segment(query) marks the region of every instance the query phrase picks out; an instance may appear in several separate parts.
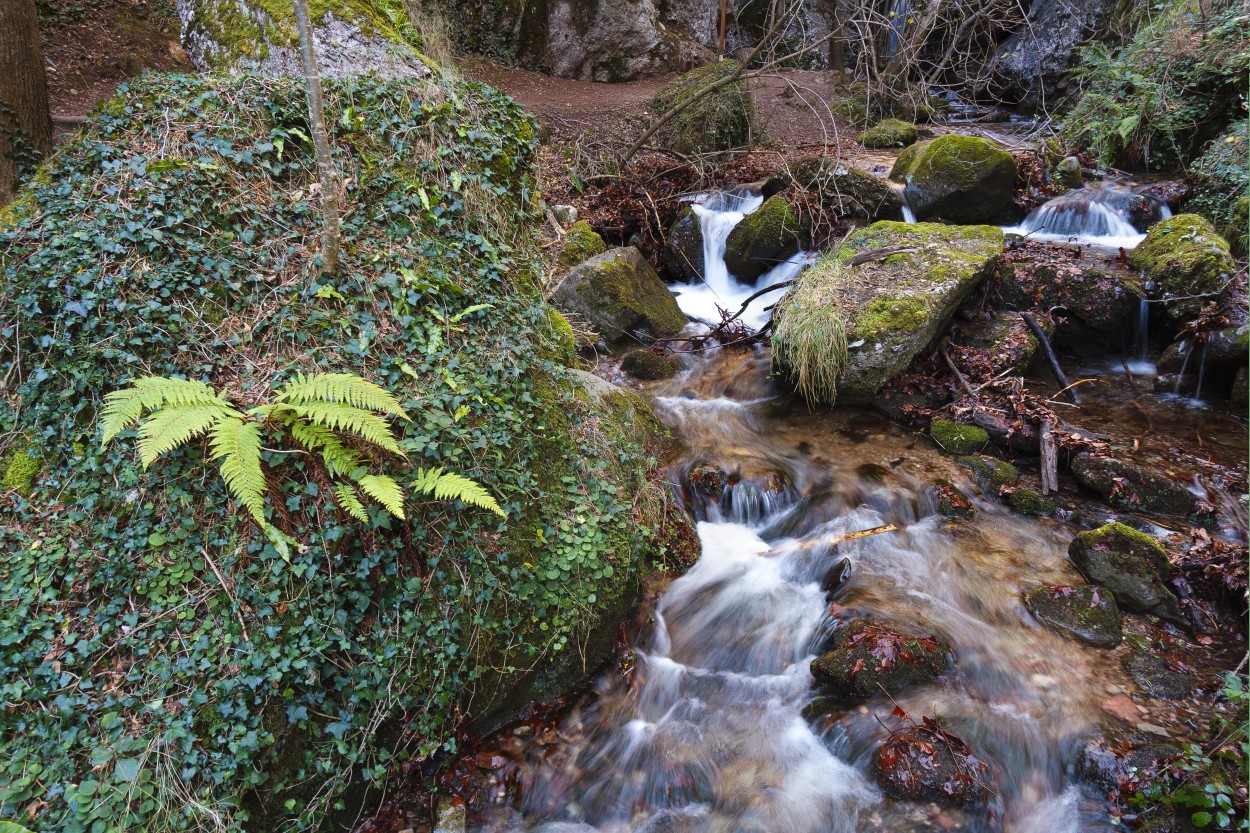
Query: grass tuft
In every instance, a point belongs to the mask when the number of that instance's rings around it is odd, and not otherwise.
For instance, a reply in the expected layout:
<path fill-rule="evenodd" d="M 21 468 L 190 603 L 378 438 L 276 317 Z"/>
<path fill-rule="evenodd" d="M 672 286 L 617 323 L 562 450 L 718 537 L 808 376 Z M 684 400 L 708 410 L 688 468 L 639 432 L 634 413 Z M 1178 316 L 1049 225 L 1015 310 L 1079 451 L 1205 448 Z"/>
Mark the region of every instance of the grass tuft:
<path fill-rule="evenodd" d="M 845 282 L 846 263 L 830 259 L 823 259 L 807 271 L 779 304 L 774 314 L 773 352 L 772 359 L 774 367 L 782 367 L 790 377 L 796 389 L 810 405 L 819 402 L 831 405 L 836 403 L 838 377 L 848 362 L 847 326 L 841 310 L 838 287 Z"/>

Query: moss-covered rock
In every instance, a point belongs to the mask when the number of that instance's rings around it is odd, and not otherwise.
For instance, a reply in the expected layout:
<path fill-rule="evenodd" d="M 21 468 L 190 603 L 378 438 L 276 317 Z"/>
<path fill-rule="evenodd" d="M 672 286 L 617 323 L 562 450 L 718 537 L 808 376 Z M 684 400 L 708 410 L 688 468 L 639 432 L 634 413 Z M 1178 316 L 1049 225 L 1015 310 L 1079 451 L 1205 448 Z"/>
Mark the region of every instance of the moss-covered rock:
<path fill-rule="evenodd" d="M 683 367 L 681 360 L 672 354 L 660 353 L 650 350 L 636 350 L 626 355 L 622 361 L 621 366 L 622 371 L 638 380 L 653 381 L 669 378 L 682 371 Z"/>
<path fill-rule="evenodd" d="M 839 218 L 863 222 L 874 222 L 878 220 L 898 220 L 902 218 L 903 199 L 886 181 L 852 165 L 821 157 L 806 157 L 795 162 L 787 171 L 775 178 L 786 184 L 795 183 L 798 188 L 813 194 L 818 198 L 821 208 Z"/>
<path fill-rule="evenodd" d="M 868 149 L 904 148 L 916 143 L 919 137 L 919 132 L 914 124 L 897 119 L 884 119 L 859 135 L 857 140 Z"/>
<path fill-rule="evenodd" d="M 563 308 L 585 317 L 600 335 L 609 342 L 615 342 L 641 329 L 655 336 L 672 336 L 685 327 L 687 319 L 678 307 L 674 297 L 639 250 L 633 247 L 623 247 L 610 250 L 594 257 L 572 269 L 553 294 L 553 301 Z"/>
<path fill-rule="evenodd" d="M 743 218 L 731 231 L 726 240 L 725 263 L 730 273 L 742 281 L 751 282 L 800 250 L 802 240 L 807 234 L 806 224 L 801 221 L 784 196 L 777 194 L 764 201 L 760 207 Z"/>
<path fill-rule="evenodd" d="M 963 457 L 959 459 L 959 465 L 969 469 L 974 479 L 986 495 L 995 498 L 1001 496 L 1004 488 L 1015 484 L 1019 479 L 1019 471 L 1009 463 L 987 456 L 982 455 Z"/>
<path fill-rule="evenodd" d="M 859 619 L 843 624 L 835 631 L 830 648 L 810 664 L 811 673 L 823 690 L 830 695 L 845 697 L 869 697 L 880 693 L 882 688 L 891 693 L 929 681 L 941 673 L 950 661 L 950 648 L 935 636 L 917 636 L 903 633 L 873 620 Z"/>
<path fill-rule="evenodd" d="M 986 367 L 993 376 L 1002 373 L 1021 375 L 1027 372 L 1038 354 L 1040 342 L 1017 312 L 1001 311 L 953 327 L 952 342 L 964 348 L 963 356 L 974 365 Z M 1053 319 L 1047 315 L 1037 314 L 1038 323 L 1049 338 L 1055 330 Z"/>
<path fill-rule="evenodd" d="M 1151 653 L 1137 650 L 1124 657 L 1124 666 L 1141 689 L 1150 696 L 1159 699 L 1171 700 L 1184 698 L 1190 693 L 1191 685 L 1187 675 L 1172 668 L 1161 658 Z"/>
<path fill-rule="evenodd" d="M 1203 303 L 1213 297 L 1227 285 L 1237 270 L 1227 243 L 1208 220 L 1194 214 L 1181 214 L 1158 223 L 1149 230 L 1145 238 L 1130 254 L 1130 265 L 1142 271 L 1152 297 L 1160 299 L 1170 318 L 1177 322 L 1186 321 L 1196 316 Z"/>
<path fill-rule="evenodd" d="M 1183 484 L 1146 466 L 1110 457 L 1101 457 L 1088 453 L 1080 453 L 1072 460 L 1071 469 L 1082 484 L 1100 493 L 1111 506 L 1119 509 L 1183 517 L 1194 514 L 1197 498 Z"/>
<path fill-rule="evenodd" d="M 957 423 L 950 420 L 941 419 L 933 422 L 930 426 L 930 436 L 937 444 L 947 451 L 958 454 L 970 454 L 981 450 L 990 441 L 987 432 L 977 426 Z"/>
<path fill-rule="evenodd" d="M 1109 266 L 1095 258 L 1084 256 L 1073 260 L 1067 249 L 1035 244 L 1025 244 L 999 262 L 991 292 L 1003 306 L 1013 310 L 1048 310 L 1061 306 L 1067 311 L 1066 320 L 1059 328 L 1060 336 L 1082 341 L 1089 337 L 1119 344 L 1136 319 L 1143 293 L 1141 277 L 1134 272 Z"/>
<path fill-rule="evenodd" d="M 867 404 L 886 383 L 905 368 L 947 322 L 960 303 L 990 273 L 1002 249 L 1003 236 L 1000 228 L 981 226 L 960 227 L 882 221 L 854 232 L 836 251 L 820 259 L 804 273 L 774 312 L 773 359 L 810 402 Z M 852 267 L 845 262 L 859 253 L 886 247 L 899 247 L 902 251 Z"/>
<path fill-rule="evenodd" d="M 667 147 L 684 154 L 695 154 L 736 149 L 761 142 L 767 137 L 756 122 L 754 105 L 746 82 L 736 82 L 725 86 L 702 98 L 684 111 L 659 132 L 661 140 Z M 657 113 L 664 113 L 689 100 L 701 90 L 732 75 L 740 65 L 734 60 L 722 60 L 685 73 L 662 88 L 653 99 L 652 106 Z"/>
<path fill-rule="evenodd" d="M 1114 647 L 1120 643 L 1122 636 L 1120 616 L 1111 592 L 1100 591 L 1092 585 L 1070 586 L 1039 586 L 1025 596 L 1025 605 L 1042 622 L 1065 634 L 1094 647 Z"/>
<path fill-rule="evenodd" d="M 595 256 L 606 252 L 608 248 L 602 237 L 585 221 L 578 221 L 571 226 L 563 239 L 563 243 L 557 259 L 557 265 L 562 268 L 568 269 L 578 265 Z"/>
<path fill-rule="evenodd" d="M 890 179 L 904 183 L 908 203 L 919 220 L 935 217 L 958 223 L 978 223 L 997 219 L 1012 208 L 1017 167 L 1011 154 L 985 139 L 961 135 L 949 134 L 907 148 L 900 154 L 890 173 Z"/>
<path fill-rule="evenodd" d="M 686 205 L 680 211 L 666 237 L 662 252 L 662 258 L 671 279 L 691 283 L 702 281 L 704 274 L 704 241 L 701 224 L 698 216 L 690 205 Z"/>
<path fill-rule="evenodd" d="M 926 497 L 934 506 L 939 514 L 945 517 L 955 519 L 971 519 L 975 513 L 974 507 L 969 499 L 952 484 L 948 481 L 943 480 L 926 487 L 925 492 Z"/>
<path fill-rule="evenodd" d="M 993 780 L 986 764 L 976 757 L 962 740 L 944 731 L 940 733 L 925 726 L 910 726 L 892 734 L 874 752 L 869 768 L 870 775 L 886 795 L 902 801 L 931 802 L 948 805 L 970 805 L 986 801 L 991 795 L 989 785 Z"/>
<path fill-rule="evenodd" d="M 15 491 L 24 497 L 28 497 L 32 494 L 34 481 L 43 467 L 43 461 L 36 448 L 28 443 L 20 443 L 0 459 L 0 465 L 3 469 L 3 475 L 0 479 L 0 488 Z"/>
<path fill-rule="evenodd" d="M 1008 502 L 1012 509 L 1021 515 L 1032 516 L 1048 516 L 1053 515 L 1058 507 L 1055 499 L 1044 495 L 1034 490 L 1017 488 L 1012 490 L 1008 495 Z"/>
<path fill-rule="evenodd" d="M 1167 587 L 1172 574 L 1166 551 L 1155 539 L 1118 522 L 1113 522 L 1097 529 L 1079 533 L 1069 545 L 1069 556 L 1089 581 L 1105 588 L 1114 595 L 1120 609 L 1132 612 L 1150 613 L 1181 624 L 1185 623 L 1177 598 Z"/>
<path fill-rule="evenodd" d="M 1053 182 L 1062 189 L 1073 190 L 1083 187 L 1084 183 L 1084 178 L 1079 159 L 1073 156 L 1066 156 L 1054 167 Z"/>

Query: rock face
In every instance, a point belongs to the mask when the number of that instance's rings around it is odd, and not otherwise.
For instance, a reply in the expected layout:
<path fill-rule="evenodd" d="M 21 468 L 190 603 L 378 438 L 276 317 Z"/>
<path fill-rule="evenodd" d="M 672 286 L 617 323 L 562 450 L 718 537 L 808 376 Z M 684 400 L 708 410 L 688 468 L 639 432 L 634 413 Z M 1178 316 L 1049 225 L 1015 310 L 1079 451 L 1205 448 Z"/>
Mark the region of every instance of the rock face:
<path fill-rule="evenodd" d="M 1197 497 L 1173 479 L 1140 465 L 1109 457 L 1097 457 L 1088 453 L 1080 453 L 1073 459 L 1071 469 L 1082 484 L 1099 492 L 1111 506 L 1120 509 L 1184 517 L 1195 511 Z"/>
<path fill-rule="evenodd" d="M 676 117 L 658 133 L 658 138 L 662 144 L 681 154 L 694 154 L 729 150 L 746 146 L 766 137 L 756 124 L 754 105 L 746 82 L 736 82 L 703 97 Z M 740 67 L 736 61 L 723 60 L 693 70 L 675 79 L 660 90 L 652 101 L 652 107 L 657 113 L 664 113 L 686 101 L 702 89 L 733 74 Z"/>
<path fill-rule="evenodd" d="M 302 76 L 302 72 L 292 0 L 174 0 L 180 18 L 182 44 L 194 66 L 201 71 L 236 73 L 254 71 L 266 76 Z M 431 73 L 419 56 L 405 14 L 401 11 L 397 22 L 386 0 L 344 0 L 325 4 L 311 12 L 319 69 L 323 77 L 336 77 L 371 72 L 384 77 L 422 77 Z"/>
<path fill-rule="evenodd" d="M 1064 75 L 1075 63 L 1078 46 L 1095 35 L 1114 4 L 1106 0 L 1033 0 L 1025 24 L 1001 45 L 992 64 L 996 80 L 995 95 L 1030 107 L 1056 103 L 1048 96 L 1062 89 Z"/>
<path fill-rule="evenodd" d="M 811 674 L 828 694 L 845 697 L 867 697 L 880 693 L 882 687 L 892 693 L 906 687 L 924 683 L 940 674 L 948 664 L 951 649 L 934 635 L 920 637 L 903 633 L 871 620 L 862 619 L 846 623 L 835 632 L 831 648 L 811 663 Z"/>
<path fill-rule="evenodd" d="M 919 220 L 936 217 L 955 223 L 978 223 L 993 220 L 1011 209 L 1015 186 L 1016 166 L 1012 155 L 985 139 L 952 134 L 908 147 L 900 154 L 891 171 L 890 178 L 905 184 L 907 201 Z"/>
<path fill-rule="evenodd" d="M 662 252 L 663 261 L 668 270 L 670 278 L 690 283 L 702 280 L 704 273 L 704 239 L 700 222 L 692 207 L 686 206 L 681 209 L 678 217 L 669 230 Z"/>
<path fill-rule="evenodd" d="M 903 148 L 918 142 L 919 134 L 915 124 L 897 119 L 884 119 L 858 136 L 858 141 L 866 147 L 872 149 Z"/>
<path fill-rule="evenodd" d="M 1163 221 L 1152 227 L 1130 256 L 1130 265 L 1142 271 L 1149 287 L 1148 294 L 1161 300 L 1170 318 L 1177 322 L 1186 321 L 1196 316 L 1203 303 L 1215 295 L 1229 282 L 1237 269 L 1227 243 L 1208 220 L 1195 214 L 1181 214 Z"/>
<path fill-rule="evenodd" d="M 928 344 L 960 304 L 991 271 L 1002 248 L 1003 234 L 997 227 L 977 226 L 959 227 L 920 223 L 880 222 L 854 232 L 837 251 L 822 258 L 802 275 L 774 312 L 773 361 L 786 371 L 801 393 L 812 402 L 866 404 Z M 905 250 L 852 267 L 845 262 L 856 254 L 887 247 L 901 247 Z"/>
<path fill-rule="evenodd" d="M 1069 556 L 1089 581 L 1105 588 L 1113 594 L 1119 607 L 1130 612 L 1150 613 L 1174 622 L 1185 624 L 1178 601 L 1165 583 L 1171 578 L 1171 568 L 1165 550 L 1156 540 L 1125 525 L 1114 522 L 1097 529 L 1078 534 L 1069 545 Z"/>
<path fill-rule="evenodd" d="M 898 220 L 902 218 L 903 201 L 901 196 L 883 180 L 851 165 L 824 158 L 809 157 L 796 161 L 787 175 L 773 178 L 793 182 L 801 189 L 817 195 L 822 209 L 841 218 L 867 222 L 882 220 Z"/>
<path fill-rule="evenodd" d="M 883 792 L 895 799 L 962 805 L 978 803 L 990 797 L 986 784 L 991 780 L 988 765 L 976 758 L 963 741 L 947 732 L 926 725 L 907 728 L 890 736 L 874 753 L 869 772 Z"/>
<path fill-rule="evenodd" d="M 806 232 L 805 227 L 783 196 L 779 194 L 769 198 L 755 211 L 743 218 L 731 231 L 726 240 L 725 263 L 730 273 L 742 281 L 753 281 L 800 250 L 800 243 Z"/>
<path fill-rule="evenodd" d="M 601 0 L 595 3 L 586 3 L 579 0 L 555 0 L 548 7 L 544 69 L 556 76 L 583 80 L 615 83 L 687 68 L 715 57 L 681 29 L 665 24 L 657 3 L 646 0 Z"/>
<path fill-rule="evenodd" d="M 1025 604 L 1038 619 L 1057 630 L 1093 647 L 1115 647 L 1122 639 L 1120 616 L 1112 594 L 1089 585 L 1075 586 L 1045 586 L 1037 588 L 1026 595 Z"/>
<path fill-rule="evenodd" d="M 614 342 L 637 330 L 644 330 L 655 336 L 675 335 L 688 323 L 674 297 L 637 248 L 623 247 L 609 250 L 574 267 L 553 294 L 553 302 L 565 309 L 583 315 L 607 342 Z"/>

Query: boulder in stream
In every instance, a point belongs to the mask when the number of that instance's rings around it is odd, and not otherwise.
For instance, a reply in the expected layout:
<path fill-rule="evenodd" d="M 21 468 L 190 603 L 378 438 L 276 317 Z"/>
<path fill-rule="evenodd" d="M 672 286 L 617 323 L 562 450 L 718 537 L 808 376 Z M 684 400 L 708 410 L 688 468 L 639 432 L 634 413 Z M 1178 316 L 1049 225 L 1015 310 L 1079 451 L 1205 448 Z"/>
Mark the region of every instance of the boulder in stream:
<path fill-rule="evenodd" d="M 1170 700 L 1182 698 L 1189 694 L 1191 687 L 1190 681 L 1187 675 L 1172 668 L 1160 657 L 1144 651 L 1135 651 L 1124 658 L 1124 664 L 1130 675 L 1141 689 L 1151 697 Z"/>
<path fill-rule="evenodd" d="M 1120 616 L 1113 595 L 1092 585 L 1068 586 L 1056 585 L 1039 587 L 1025 595 L 1025 604 L 1035 617 L 1056 630 L 1094 647 L 1114 647 L 1120 643 L 1122 636 Z"/>
<path fill-rule="evenodd" d="M 806 236 L 807 227 L 782 195 L 778 194 L 769 198 L 757 209 L 743 218 L 732 230 L 726 239 L 725 263 L 730 273 L 742 281 L 753 281 L 800 250 L 802 237 Z"/>
<path fill-rule="evenodd" d="M 621 362 L 621 370 L 633 378 L 645 381 L 655 381 L 669 378 L 680 372 L 683 368 L 681 360 L 676 356 L 670 353 L 661 353 L 648 349 L 639 349 L 628 353 Z"/>
<path fill-rule="evenodd" d="M 904 184 L 908 203 L 919 219 L 937 217 L 955 223 L 979 223 L 994 220 L 1012 209 L 1016 176 L 1016 165 L 1012 155 L 988 140 L 964 135 L 949 134 L 907 148 L 900 154 L 891 171 L 890 178 Z"/>
<path fill-rule="evenodd" d="M 919 133 L 915 125 L 909 122 L 898 119 L 889 118 L 881 120 L 872 127 L 860 134 L 857 140 L 867 148 L 874 149 L 903 148 L 916 143 L 919 137 Z"/>
<path fill-rule="evenodd" d="M 1085 451 L 1072 459 L 1071 470 L 1082 484 L 1100 493 L 1109 505 L 1118 509 L 1184 517 L 1194 514 L 1198 508 L 1198 498 L 1180 483 L 1165 475 L 1143 465 L 1115 458 L 1097 456 Z"/>
<path fill-rule="evenodd" d="M 1181 613 L 1178 600 L 1167 585 L 1173 573 L 1165 549 L 1153 538 L 1118 522 L 1112 522 L 1098 529 L 1079 533 L 1069 545 L 1069 556 L 1089 581 L 1105 588 L 1113 594 L 1119 607 L 1127 611 L 1153 614 L 1178 624 L 1188 624 Z"/>
<path fill-rule="evenodd" d="M 1152 297 L 1160 299 L 1169 317 L 1175 322 L 1186 321 L 1196 316 L 1203 304 L 1219 293 L 1238 270 L 1227 243 L 1208 220 L 1196 214 L 1180 214 L 1156 224 L 1130 255 L 1130 265 L 1142 271 Z"/>
<path fill-rule="evenodd" d="M 893 734 L 876 749 L 870 765 L 870 773 L 883 792 L 895 799 L 915 801 L 930 801 L 945 804 L 966 805 L 982 802 L 991 795 L 987 784 L 991 779 L 988 764 L 977 758 L 962 740 L 937 726 L 936 722 L 926 718 L 924 725 L 913 726 Z"/>
<path fill-rule="evenodd" d="M 560 284 L 553 295 L 553 302 L 565 309 L 585 317 L 606 341 L 615 342 L 640 329 L 656 336 L 672 336 L 685 327 L 687 319 L 678 307 L 674 297 L 638 249 L 634 247 L 624 247 L 609 250 L 574 267 Z"/>
<path fill-rule="evenodd" d="M 686 204 L 680 211 L 677 218 L 669 229 L 661 255 L 670 277 L 674 280 L 692 283 L 702 280 L 704 275 L 704 239 L 700 219 L 691 206 Z"/>
<path fill-rule="evenodd" d="M 1085 253 L 1073 258 L 1071 248 L 1033 242 L 1026 242 L 1014 247 L 999 261 L 991 291 L 999 303 L 1013 310 L 1047 310 L 1062 306 L 1067 313 L 1058 331 L 1061 338 L 1072 336 L 1071 341 L 1084 342 L 1090 337 L 1119 344 L 1138 314 L 1142 293 L 1140 275 Z"/>
<path fill-rule="evenodd" d="M 821 157 L 806 157 L 794 163 L 787 173 L 770 180 L 766 187 L 773 187 L 777 179 L 790 179 L 802 190 L 815 195 L 823 210 L 839 218 L 870 222 L 881 220 L 898 220 L 902 218 L 903 201 L 901 196 L 884 180 L 852 165 Z"/>
<path fill-rule="evenodd" d="M 1019 471 L 1007 462 L 983 455 L 961 457 L 958 464 L 969 469 L 974 479 L 986 495 L 993 498 L 1000 497 L 1004 489 L 1013 485 L 1020 479 Z"/>
<path fill-rule="evenodd" d="M 836 251 L 821 258 L 803 274 L 774 311 L 773 358 L 809 402 L 867 404 L 888 381 L 903 370 L 934 337 L 969 293 L 991 272 L 1002 249 L 1003 234 L 1000 228 L 985 226 L 951 226 L 883 221 L 854 232 Z M 874 250 L 881 255 L 854 266 L 847 261 Z"/>
<path fill-rule="evenodd" d="M 828 694 L 845 697 L 870 697 L 884 690 L 893 693 L 903 688 L 924 683 L 939 675 L 946 667 L 950 658 L 950 648 L 935 635 L 917 636 L 901 632 L 891 627 L 869 619 L 857 619 L 843 624 L 835 631 L 830 649 L 811 663 L 810 669 L 814 678 Z"/>
<path fill-rule="evenodd" d="M 989 436 L 985 430 L 977 426 L 957 423 L 946 419 L 940 419 L 934 421 L 930 426 L 930 436 L 942 448 L 955 454 L 969 454 L 982 450 L 989 441 Z"/>
<path fill-rule="evenodd" d="M 557 265 L 564 269 L 569 269 L 589 259 L 606 251 L 608 247 L 602 237 L 585 221 L 577 221 L 566 232 L 560 252 L 557 258 Z"/>

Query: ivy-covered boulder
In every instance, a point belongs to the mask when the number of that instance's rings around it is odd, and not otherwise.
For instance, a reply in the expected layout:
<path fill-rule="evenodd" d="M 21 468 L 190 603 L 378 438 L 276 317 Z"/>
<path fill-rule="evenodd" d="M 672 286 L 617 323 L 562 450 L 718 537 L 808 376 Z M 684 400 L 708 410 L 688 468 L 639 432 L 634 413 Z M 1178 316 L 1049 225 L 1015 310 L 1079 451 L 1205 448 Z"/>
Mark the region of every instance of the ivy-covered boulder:
<path fill-rule="evenodd" d="M 643 331 L 657 337 L 676 335 L 687 325 L 687 318 L 678 307 L 674 296 L 636 247 L 613 248 L 582 263 L 570 271 L 551 297 L 554 303 L 587 319 L 599 334 L 610 343 L 618 341 L 637 331 Z"/>
<path fill-rule="evenodd" d="M 1120 616 L 1113 596 L 1108 590 L 1101 591 L 1092 585 L 1069 586 L 1058 585 L 1039 587 L 1025 595 L 1025 604 L 1033 615 L 1049 626 L 1069 636 L 1094 647 L 1114 647 L 1120 643 L 1122 636 Z"/>
<path fill-rule="evenodd" d="M 1120 609 L 1132 612 L 1150 613 L 1180 624 L 1185 624 L 1177 598 L 1167 586 L 1173 574 L 1165 549 L 1153 538 L 1117 521 L 1096 529 L 1080 533 L 1070 543 L 1068 555 L 1089 581 L 1111 591 Z"/>
<path fill-rule="evenodd" d="M 1237 268 L 1227 243 L 1208 220 L 1195 214 L 1181 214 L 1158 223 L 1149 230 L 1145 238 L 1131 253 L 1129 261 L 1132 267 L 1141 271 L 1153 298 L 1159 299 L 1170 318 L 1177 323 L 1195 318 L 1203 304 L 1216 296 L 1231 280 Z"/>
<path fill-rule="evenodd" d="M 869 697 L 879 694 L 882 688 L 891 693 L 929 681 L 940 674 L 948 666 L 951 655 L 949 646 L 934 635 L 919 636 L 905 633 L 891 626 L 867 619 L 858 619 L 840 625 L 835 632 L 829 649 L 811 663 L 810 670 L 816 681 L 827 694 L 840 697 Z"/>
<path fill-rule="evenodd" d="M 782 195 L 778 194 L 769 198 L 757 209 L 743 218 L 730 232 L 726 240 L 725 263 L 730 273 L 743 282 L 753 281 L 800 250 L 802 240 L 806 234 L 806 226 Z"/>
<path fill-rule="evenodd" d="M 520 702 L 554 697 L 595 669 L 637 596 L 639 565 L 654 555 L 650 531 L 687 522 L 663 509 L 662 487 L 646 480 L 647 458 L 662 451 L 663 431 L 639 397 L 564 367 L 568 340 L 539 292 L 536 147 L 532 121 L 512 100 L 481 84 L 368 78 L 324 85 L 333 153 L 350 180 L 341 269 L 322 276 L 316 260 L 322 230 L 302 82 L 243 77 L 149 75 L 130 83 L 38 170 L 0 226 L 1 318 L 15 325 L 4 362 L 19 361 L 0 411 L 0 461 L 20 446 L 38 448 L 41 464 L 26 498 L 7 492 L 0 510 L 0 581 L 7 612 L 0 620 L 1 811 L 38 830 L 177 830 L 206 825 L 230 833 L 349 827 L 365 783 L 382 777 L 397 755 L 428 756 L 451 739 L 466 717 L 483 730 L 515 716 Z M 407 489 L 404 518 L 374 510 L 358 521 L 327 489 L 327 472 L 279 435 L 256 451 L 269 475 L 263 515 L 296 543 L 283 552 L 229 496 L 207 440 L 196 439 L 144 467 L 129 430 L 101 450 L 102 397 L 147 374 L 203 381 L 244 408 L 263 401 L 296 373 L 353 373 L 387 389 L 411 416 L 389 422 L 401 450 L 373 463 Z M 471 478 L 495 498 L 507 517 L 413 492 L 422 470 L 435 467 Z"/>
<path fill-rule="evenodd" d="M 764 141 L 766 135 L 756 123 L 754 104 L 746 82 L 739 81 L 722 87 L 698 100 L 660 130 L 659 139 L 666 146 L 682 154 L 695 154 L 736 149 Z M 726 59 L 692 70 L 671 81 L 656 94 L 650 105 L 657 114 L 662 114 L 689 100 L 705 88 L 732 75 L 739 67 L 738 62 Z"/>
<path fill-rule="evenodd" d="M 874 149 L 905 148 L 918 142 L 919 134 L 918 130 L 914 124 L 898 119 L 891 119 L 880 120 L 872 127 L 860 134 L 857 140 L 867 148 Z"/>
<path fill-rule="evenodd" d="M 595 256 L 606 252 L 608 247 L 602 237 L 585 221 L 578 221 L 569 228 L 564 238 L 557 260 L 557 265 L 562 268 L 571 268 Z"/>
<path fill-rule="evenodd" d="M 801 189 L 816 195 L 823 210 L 839 218 L 863 222 L 902 219 L 903 200 L 901 196 L 885 181 L 865 171 L 848 164 L 821 157 L 807 157 L 794 163 L 783 177 L 786 182 L 792 181 Z"/>
<path fill-rule="evenodd" d="M 701 224 L 699 218 L 691 206 L 687 205 L 682 208 L 670 229 L 666 237 L 661 256 L 671 279 L 694 284 L 703 279 L 705 266 L 704 261 L 704 241 Z"/>
<path fill-rule="evenodd" d="M 995 220 L 1012 209 L 1016 176 L 1016 165 L 1012 155 L 988 140 L 969 136 L 950 134 L 910 146 L 900 154 L 890 173 L 890 179 L 904 183 L 907 201 L 918 219 L 937 218 L 956 223 L 978 223 Z"/>
<path fill-rule="evenodd" d="M 991 272 L 1004 244 L 1000 228 L 985 226 L 962 227 L 882 221 L 854 232 L 836 251 L 821 258 L 804 272 L 774 312 L 773 360 L 809 402 L 867 404 L 886 383 L 905 368 L 934 337 L 964 299 Z M 889 247 L 900 250 L 852 267 L 846 262 L 855 255 Z"/>

